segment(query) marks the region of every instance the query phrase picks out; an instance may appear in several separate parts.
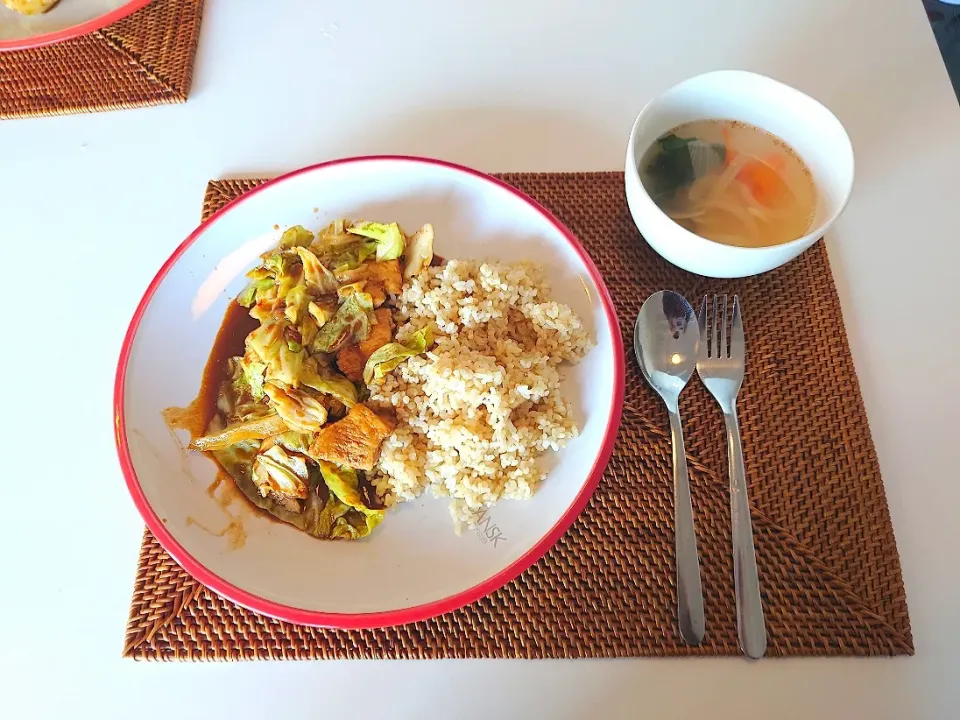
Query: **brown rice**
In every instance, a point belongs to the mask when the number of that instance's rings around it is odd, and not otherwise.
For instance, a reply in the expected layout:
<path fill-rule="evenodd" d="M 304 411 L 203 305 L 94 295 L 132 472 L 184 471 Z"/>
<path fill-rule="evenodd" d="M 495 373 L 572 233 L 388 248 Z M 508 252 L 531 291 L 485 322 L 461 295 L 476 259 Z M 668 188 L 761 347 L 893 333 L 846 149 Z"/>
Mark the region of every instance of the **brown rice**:
<path fill-rule="evenodd" d="M 470 525 L 481 511 L 501 499 L 530 499 L 544 475 L 535 462 L 542 452 L 561 448 L 578 433 L 567 402 L 560 394 L 558 365 L 580 360 L 592 345 L 580 319 L 568 306 L 551 301 L 541 270 L 529 261 L 512 264 L 449 260 L 444 266 L 429 268 L 405 285 L 397 310 L 399 342 L 428 324 L 436 331 L 436 345 L 425 355 L 412 358 L 371 388 L 371 403 L 395 409 L 399 422 L 395 433 L 384 442 L 375 478 L 377 490 L 388 504 L 414 499 L 429 489 L 434 495 L 451 497 L 450 510 L 458 530 L 463 522 Z"/>

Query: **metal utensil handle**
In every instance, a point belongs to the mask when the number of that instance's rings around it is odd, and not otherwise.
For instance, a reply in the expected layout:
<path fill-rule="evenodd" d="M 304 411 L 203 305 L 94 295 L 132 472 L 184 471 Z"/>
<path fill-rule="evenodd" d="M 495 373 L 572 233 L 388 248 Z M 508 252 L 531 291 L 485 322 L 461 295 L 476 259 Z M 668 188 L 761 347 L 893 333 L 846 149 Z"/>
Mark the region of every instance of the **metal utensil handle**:
<path fill-rule="evenodd" d="M 750 512 L 748 501 L 740 433 L 735 407 L 724 413 L 728 447 L 734 571 L 738 634 L 741 649 L 749 658 L 761 658 L 766 649 L 766 638 Z"/>
<path fill-rule="evenodd" d="M 678 600 L 678 616 L 680 633 L 686 644 L 697 645 L 703 640 L 705 632 L 705 622 L 700 571 L 682 429 L 678 410 L 668 407 L 671 428 L 674 478 L 675 522 L 675 546 Z"/>

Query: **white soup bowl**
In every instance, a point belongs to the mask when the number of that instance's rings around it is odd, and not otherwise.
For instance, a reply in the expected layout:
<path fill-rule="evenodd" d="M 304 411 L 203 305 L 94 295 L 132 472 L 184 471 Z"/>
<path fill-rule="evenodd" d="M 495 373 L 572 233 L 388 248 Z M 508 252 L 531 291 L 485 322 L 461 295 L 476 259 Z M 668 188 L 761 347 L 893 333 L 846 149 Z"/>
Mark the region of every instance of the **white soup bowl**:
<path fill-rule="evenodd" d="M 770 270 L 790 261 L 812 245 L 832 226 L 847 204 L 853 187 L 854 161 L 851 142 L 840 121 L 820 102 L 786 85 L 761 75 L 742 71 L 715 71 L 679 83 L 646 105 L 637 118 L 630 135 L 625 162 L 625 186 L 628 205 L 634 221 L 647 243 L 659 254 L 674 265 L 701 275 L 722 278 L 745 277 Z M 723 119 L 749 123 L 779 137 L 794 149 L 810 170 L 817 192 L 817 209 L 808 234 L 787 243 L 764 247 L 736 247 L 709 240 L 687 230 L 672 220 L 654 203 L 641 182 L 638 167 L 647 150 L 663 135 L 682 124 L 702 119 Z"/>

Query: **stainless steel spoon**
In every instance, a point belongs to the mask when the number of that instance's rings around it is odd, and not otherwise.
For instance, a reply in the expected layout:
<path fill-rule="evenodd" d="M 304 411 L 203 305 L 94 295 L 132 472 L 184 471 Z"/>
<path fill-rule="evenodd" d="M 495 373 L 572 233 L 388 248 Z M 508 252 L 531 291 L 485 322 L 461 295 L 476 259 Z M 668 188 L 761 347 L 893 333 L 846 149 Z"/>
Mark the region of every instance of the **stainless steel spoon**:
<path fill-rule="evenodd" d="M 660 291 L 650 296 L 642 306 L 635 325 L 634 348 L 639 365 L 645 378 L 666 404 L 670 421 L 673 450 L 675 520 L 675 547 L 678 597 L 678 617 L 680 633 L 686 643 L 697 646 L 702 640 L 706 631 L 699 563 L 681 422 L 678 410 L 679 395 L 691 377 L 696 365 L 700 340 L 700 333 L 697 318 L 691 305 L 679 293 Z"/>

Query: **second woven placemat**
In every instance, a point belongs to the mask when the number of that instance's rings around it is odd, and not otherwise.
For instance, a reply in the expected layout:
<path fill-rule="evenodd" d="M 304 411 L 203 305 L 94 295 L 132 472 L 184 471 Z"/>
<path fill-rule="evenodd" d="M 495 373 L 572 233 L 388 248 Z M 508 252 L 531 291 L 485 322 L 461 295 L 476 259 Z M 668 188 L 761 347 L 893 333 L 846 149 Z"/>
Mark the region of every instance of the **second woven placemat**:
<path fill-rule="evenodd" d="M 761 276 L 737 280 L 709 280 L 669 266 L 642 241 L 628 215 L 620 173 L 512 174 L 500 176 L 545 205 L 577 235 L 601 271 L 617 307 L 623 338 L 632 338 L 632 323 L 644 298 L 656 290 L 672 287 L 692 299 L 709 292 L 737 292 L 743 301 L 748 347 L 748 371 L 739 404 L 770 655 L 894 655 L 914 652 L 898 556 L 883 487 L 823 242 L 786 266 Z M 706 604 L 707 636 L 701 647 L 684 646 L 676 631 L 670 441 L 662 405 L 643 381 L 631 357 L 627 372 L 627 402 L 614 455 L 587 509 L 554 548 L 512 583 L 474 604 L 432 620 L 384 630 L 346 631 L 302 627 L 258 615 L 221 598 L 186 574 L 147 532 L 144 536 L 124 652 L 129 658 L 165 660 L 226 660 L 267 658 L 447 658 L 486 657 L 561 658 L 738 654 L 723 423 L 715 403 L 697 381 L 681 397 Z M 262 180 L 210 182 L 204 203 L 204 218 Z"/>
<path fill-rule="evenodd" d="M 204 0 L 156 0 L 140 10 L 110 26 L 78 38 L 38 48 L 0 53 L 0 119 L 100 111 L 185 102 L 190 88 Z"/>

